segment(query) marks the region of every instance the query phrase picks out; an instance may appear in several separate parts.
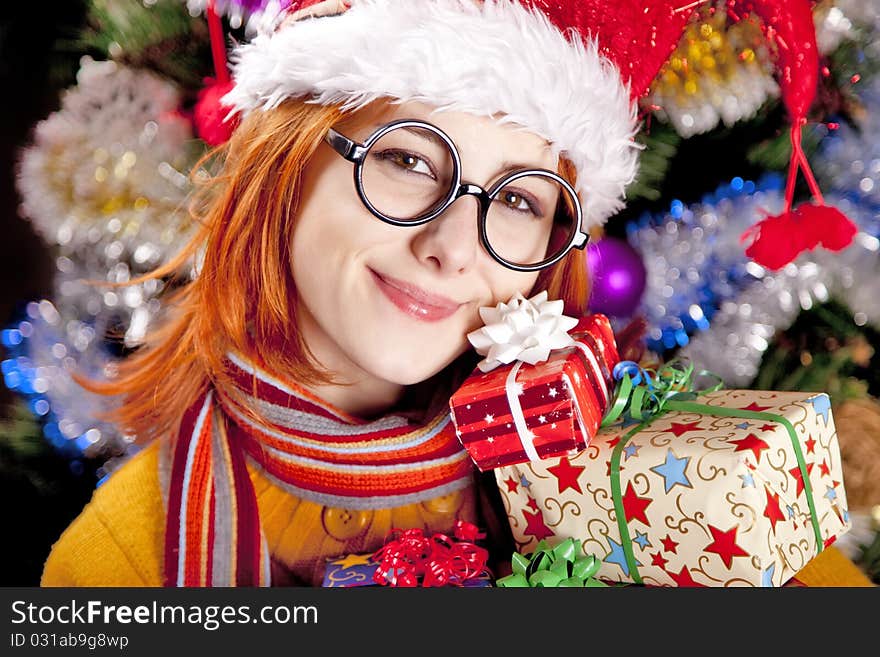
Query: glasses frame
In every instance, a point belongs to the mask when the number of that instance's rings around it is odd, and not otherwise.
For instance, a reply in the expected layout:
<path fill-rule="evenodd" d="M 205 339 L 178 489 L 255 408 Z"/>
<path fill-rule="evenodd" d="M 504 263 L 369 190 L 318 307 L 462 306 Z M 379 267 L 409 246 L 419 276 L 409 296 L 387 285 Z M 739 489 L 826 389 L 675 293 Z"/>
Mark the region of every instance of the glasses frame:
<path fill-rule="evenodd" d="M 560 261 L 574 248 L 584 250 L 589 240 L 589 235 L 583 228 L 583 210 L 577 193 L 567 181 L 556 173 L 545 169 L 522 169 L 509 173 L 490 186 L 488 190 L 478 185 L 461 180 L 461 157 L 452 139 L 436 126 L 419 120 L 403 119 L 383 125 L 376 130 L 362 143 L 356 142 L 330 127 L 324 139 L 336 153 L 354 164 L 353 176 L 357 193 L 364 206 L 377 218 L 391 225 L 406 227 L 424 225 L 439 216 L 456 201 L 465 196 L 474 196 L 478 201 L 480 209 L 479 218 L 480 243 L 489 255 L 501 265 L 518 272 L 530 272 L 542 270 Z M 447 196 L 432 211 L 410 220 L 402 220 L 386 215 L 372 205 L 365 193 L 363 185 L 363 170 L 367 154 L 375 143 L 392 130 L 408 127 L 428 130 L 436 135 L 448 146 L 453 158 L 454 178 Z M 491 203 L 498 192 L 510 183 L 529 175 L 539 175 L 550 178 L 562 186 L 574 200 L 577 226 L 566 244 L 558 254 L 539 263 L 528 265 L 519 264 L 507 260 L 494 251 L 488 239 L 487 218 Z"/>

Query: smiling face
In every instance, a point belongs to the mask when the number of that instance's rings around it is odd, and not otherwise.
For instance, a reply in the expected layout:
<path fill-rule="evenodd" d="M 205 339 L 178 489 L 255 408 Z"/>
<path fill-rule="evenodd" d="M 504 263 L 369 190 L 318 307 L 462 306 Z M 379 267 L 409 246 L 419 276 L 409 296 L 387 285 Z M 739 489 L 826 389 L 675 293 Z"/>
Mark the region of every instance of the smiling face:
<path fill-rule="evenodd" d="M 306 170 L 291 248 L 291 265 L 299 302 L 300 331 L 315 359 L 341 382 L 374 386 L 388 390 L 428 380 L 470 347 L 465 334 L 481 325 L 478 308 L 506 301 L 516 292 L 529 293 L 538 274 L 517 272 L 501 266 L 479 244 L 478 201 L 470 195 L 459 199 L 437 218 L 423 225 L 400 227 L 383 222 L 368 211 L 359 198 L 353 180 L 353 164 L 322 143 Z M 488 188 L 508 171 L 510 164 L 555 171 L 558 161 L 543 138 L 494 120 L 456 112 L 434 112 L 426 105 L 409 102 L 370 110 L 337 127 L 343 135 L 361 143 L 380 126 L 398 119 L 416 119 L 436 125 L 452 139 L 461 155 L 461 180 Z M 389 164 L 409 166 L 417 176 L 422 164 L 396 156 Z M 513 194 L 506 199 L 515 210 L 523 202 Z"/>

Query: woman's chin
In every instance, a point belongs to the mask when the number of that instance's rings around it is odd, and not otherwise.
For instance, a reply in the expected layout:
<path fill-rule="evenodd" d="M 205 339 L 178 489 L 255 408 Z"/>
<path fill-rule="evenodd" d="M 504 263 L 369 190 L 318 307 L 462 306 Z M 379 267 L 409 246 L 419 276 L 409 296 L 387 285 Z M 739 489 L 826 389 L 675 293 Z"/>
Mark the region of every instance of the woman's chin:
<path fill-rule="evenodd" d="M 418 384 L 424 382 L 440 372 L 460 354 L 456 353 L 442 360 L 437 360 L 437 354 L 430 354 L 423 345 L 413 350 L 408 350 L 397 348 L 383 354 L 390 357 L 377 359 L 373 362 L 361 364 L 363 368 L 376 378 L 396 385 L 407 386 Z M 428 356 L 433 356 L 430 363 L 425 361 Z"/>

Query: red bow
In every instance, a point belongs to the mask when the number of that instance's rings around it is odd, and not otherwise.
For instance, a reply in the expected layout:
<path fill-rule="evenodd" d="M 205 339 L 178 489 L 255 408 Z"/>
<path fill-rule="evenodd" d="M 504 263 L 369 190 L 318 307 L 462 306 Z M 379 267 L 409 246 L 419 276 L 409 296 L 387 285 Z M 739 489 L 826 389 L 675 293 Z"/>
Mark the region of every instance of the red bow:
<path fill-rule="evenodd" d="M 373 557 L 379 564 L 372 578 L 377 584 L 400 587 L 461 586 L 468 580 L 489 572 L 487 567 L 488 551 L 473 542 L 485 537 L 474 524 L 459 520 L 456 524 L 453 539 L 445 534 L 436 532 L 428 537 L 422 529 L 392 529 L 384 546 L 374 553 Z"/>

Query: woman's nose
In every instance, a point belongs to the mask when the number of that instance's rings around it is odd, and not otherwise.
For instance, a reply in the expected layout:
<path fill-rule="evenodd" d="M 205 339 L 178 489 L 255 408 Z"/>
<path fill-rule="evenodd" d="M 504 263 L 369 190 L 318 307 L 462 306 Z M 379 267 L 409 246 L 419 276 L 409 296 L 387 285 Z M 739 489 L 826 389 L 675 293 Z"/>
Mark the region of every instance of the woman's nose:
<path fill-rule="evenodd" d="M 479 254 L 480 246 L 478 225 L 480 209 L 479 200 L 476 196 L 465 195 L 454 202 L 439 216 L 423 226 L 413 238 L 412 247 L 413 252 L 420 261 L 431 265 L 442 272 L 452 274 L 463 273 L 473 266 Z"/>

